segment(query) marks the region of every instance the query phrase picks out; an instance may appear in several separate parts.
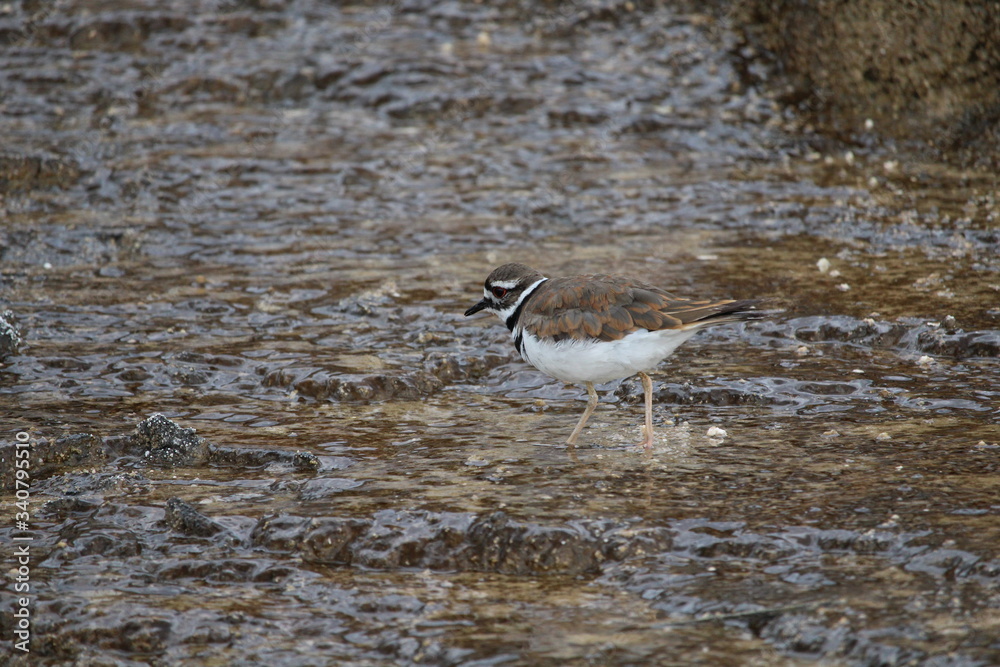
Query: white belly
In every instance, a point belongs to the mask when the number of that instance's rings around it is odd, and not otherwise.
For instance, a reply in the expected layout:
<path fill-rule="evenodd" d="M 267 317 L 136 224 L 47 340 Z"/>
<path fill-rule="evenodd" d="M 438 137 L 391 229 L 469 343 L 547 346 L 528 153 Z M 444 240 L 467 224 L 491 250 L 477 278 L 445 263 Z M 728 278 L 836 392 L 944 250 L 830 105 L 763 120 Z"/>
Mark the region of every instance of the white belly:
<path fill-rule="evenodd" d="M 568 383 L 601 383 L 629 377 L 641 371 L 651 371 L 661 361 L 670 355 L 680 345 L 696 333 L 697 329 L 655 331 L 639 330 L 620 340 L 603 342 L 592 341 L 566 340 L 556 343 L 540 340 L 524 332 L 522 358 L 540 371 Z"/>

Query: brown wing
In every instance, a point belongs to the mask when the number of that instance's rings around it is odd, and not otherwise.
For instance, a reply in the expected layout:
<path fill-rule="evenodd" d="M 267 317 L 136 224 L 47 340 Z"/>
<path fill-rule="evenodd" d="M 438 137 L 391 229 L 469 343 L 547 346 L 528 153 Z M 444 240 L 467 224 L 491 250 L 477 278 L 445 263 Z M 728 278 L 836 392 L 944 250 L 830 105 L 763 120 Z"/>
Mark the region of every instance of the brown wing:
<path fill-rule="evenodd" d="M 595 275 L 550 279 L 538 288 L 526 305 L 522 317 L 524 327 L 537 336 L 554 340 L 579 339 L 617 340 L 637 330 L 685 329 L 744 319 L 755 304 L 751 301 L 720 301 L 696 300 L 679 297 L 647 284 L 629 279 L 604 275 Z"/>

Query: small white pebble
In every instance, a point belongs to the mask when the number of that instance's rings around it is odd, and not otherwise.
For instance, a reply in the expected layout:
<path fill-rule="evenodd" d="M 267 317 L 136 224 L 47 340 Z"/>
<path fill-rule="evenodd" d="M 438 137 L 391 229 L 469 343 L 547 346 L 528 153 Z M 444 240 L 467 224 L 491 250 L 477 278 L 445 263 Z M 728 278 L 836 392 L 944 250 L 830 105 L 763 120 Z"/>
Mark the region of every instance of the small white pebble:
<path fill-rule="evenodd" d="M 821 434 L 825 437 L 839 437 L 840 435 L 839 431 L 833 430 L 828 430 Z"/>
<path fill-rule="evenodd" d="M 864 121 L 864 127 L 866 131 L 870 131 L 873 130 L 874 126 L 874 121 L 869 118 Z"/>
<path fill-rule="evenodd" d="M 454 44 L 451 42 L 445 42 L 440 45 L 440 51 L 442 55 L 447 56 L 452 56 L 454 51 Z"/>
<path fill-rule="evenodd" d="M 727 437 L 727 432 L 726 430 L 716 426 L 712 426 L 707 430 L 706 435 L 713 438 L 723 438 Z"/>
<path fill-rule="evenodd" d="M 883 168 L 885 172 L 890 173 L 894 172 L 898 167 L 898 161 L 890 160 L 883 163 Z"/>
<path fill-rule="evenodd" d="M 879 180 L 875 177 L 873 176 L 869 178 L 867 183 L 869 188 L 875 188 L 879 186 Z"/>
<path fill-rule="evenodd" d="M 925 366 L 933 363 L 934 359 L 930 356 L 926 355 L 922 355 L 917 361 L 917 365 Z"/>
<path fill-rule="evenodd" d="M 853 165 L 855 161 L 855 157 L 852 151 L 847 151 L 844 156 L 845 162 L 849 165 Z"/>
<path fill-rule="evenodd" d="M 53 266 L 49 261 L 48 263 L 47 261 L 43 263 L 43 268 L 47 270 L 49 270 L 53 268 Z"/>
<path fill-rule="evenodd" d="M 841 273 L 838 269 L 834 269 L 830 271 L 828 275 L 833 278 L 835 278 L 840 277 Z"/>
<path fill-rule="evenodd" d="M 486 47 L 490 46 L 492 42 L 491 37 L 489 33 L 485 31 L 478 32 L 478 34 L 476 39 L 477 43 L 480 47 Z"/>
<path fill-rule="evenodd" d="M 842 283 L 836 286 L 839 291 L 845 292 L 850 290 L 850 285 L 846 283 Z"/>
<path fill-rule="evenodd" d="M 862 369 L 854 369 L 850 372 L 857 374 L 863 374 L 866 372 Z"/>
<path fill-rule="evenodd" d="M 831 264 L 827 258 L 823 257 L 816 262 L 817 269 L 822 273 L 826 273 L 829 271 Z"/>
<path fill-rule="evenodd" d="M 892 439 L 892 438 L 889 434 L 885 432 L 882 432 L 875 436 L 875 440 L 878 441 L 888 441 Z"/>
<path fill-rule="evenodd" d="M 803 345 L 796 348 L 795 353 L 799 356 L 806 356 L 810 354 L 810 350 L 807 346 Z"/>

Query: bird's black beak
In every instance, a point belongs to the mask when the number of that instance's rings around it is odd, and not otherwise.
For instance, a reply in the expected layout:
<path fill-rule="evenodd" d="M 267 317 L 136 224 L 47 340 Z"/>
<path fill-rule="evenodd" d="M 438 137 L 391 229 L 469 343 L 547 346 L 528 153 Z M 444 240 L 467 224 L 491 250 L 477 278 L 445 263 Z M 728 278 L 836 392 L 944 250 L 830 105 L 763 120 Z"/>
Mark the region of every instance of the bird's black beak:
<path fill-rule="evenodd" d="M 467 310 L 464 314 L 467 317 L 474 314 L 479 312 L 486 308 L 491 304 L 484 297 L 482 300 Z"/>

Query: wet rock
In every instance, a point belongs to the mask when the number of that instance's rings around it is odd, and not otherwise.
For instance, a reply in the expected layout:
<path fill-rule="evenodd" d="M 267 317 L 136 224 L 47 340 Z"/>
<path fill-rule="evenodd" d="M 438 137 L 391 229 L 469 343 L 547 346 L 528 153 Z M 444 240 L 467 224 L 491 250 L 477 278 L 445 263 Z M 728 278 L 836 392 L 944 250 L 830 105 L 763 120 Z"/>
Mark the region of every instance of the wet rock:
<path fill-rule="evenodd" d="M 157 413 L 138 424 L 130 440 L 131 450 L 144 461 L 153 465 L 172 466 L 183 466 L 196 465 L 204 462 L 208 454 L 208 444 L 204 439 L 197 436 L 194 429 L 181 427 L 161 414 Z"/>
<path fill-rule="evenodd" d="M 14 323 L 14 317 L 12 311 L 6 310 L 0 313 L 0 363 L 6 358 L 15 354 L 22 341 L 20 334 Z"/>
<path fill-rule="evenodd" d="M 472 569 L 510 574 L 573 574 L 592 573 L 606 560 L 611 541 L 606 537 L 602 539 L 580 526 L 554 527 L 526 524 L 511 520 L 505 514 L 498 512 L 479 519 L 471 525 L 468 532 L 470 547 L 467 554 L 467 561 Z"/>
<path fill-rule="evenodd" d="M 676 521 L 667 526 L 634 527 L 626 523 L 589 520 L 560 525 L 548 525 L 514 520 L 501 512 L 486 514 L 383 510 L 369 518 L 276 516 L 262 518 L 252 531 L 251 543 L 256 548 L 299 556 L 308 561 L 393 571 L 402 568 L 425 568 L 433 570 L 489 572 L 520 576 L 557 575 L 600 575 L 601 581 L 630 589 L 670 615 L 695 616 L 707 613 L 730 615 L 758 631 L 795 609 L 795 598 L 782 603 L 787 609 L 750 608 L 728 600 L 701 600 L 689 594 L 677 596 L 669 591 L 690 591 L 691 578 L 677 571 L 674 566 L 697 561 L 704 568 L 718 563 L 749 562 L 774 564 L 777 580 L 768 585 L 782 587 L 785 583 L 819 585 L 834 583 L 816 570 L 823 559 L 849 554 L 883 559 L 880 568 L 891 566 L 948 581 L 996 575 L 997 563 L 983 563 L 971 553 L 953 549 L 929 550 L 918 542 L 923 534 L 888 530 L 860 531 L 795 527 L 772 533 L 749 532 L 742 524 L 692 520 Z"/>
<path fill-rule="evenodd" d="M 76 514 L 90 514 L 101 507 L 101 501 L 96 499 L 88 499 L 76 497 L 65 497 L 52 500 L 45 503 L 42 512 L 45 517 L 51 520 L 59 520 L 64 519 L 68 516 Z"/>
<path fill-rule="evenodd" d="M 375 514 L 372 519 L 332 518 L 307 519 L 287 516 L 265 517 L 253 530 L 252 542 L 261 548 L 299 553 L 305 558 L 320 562 L 388 569 L 415 567 L 443 570 L 479 571 L 521 575 L 594 573 L 608 559 L 621 559 L 661 548 L 670 542 L 669 532 L 653 529 L 637 533 L 621 526 L 592 522 L 569 526 L 546 526 L 512 520 L 502 512 L 480 516 L 464 513 L 440 513 L 386 510 Z"/>
<path fill-rule="evenodd" d="M 308 452 L 230 447 L 211 444 L 208 450 L 208 464 L 233 467 L 243 469 L 249 469 L 266 467 L 272 465 L 287 467 L 297 472 L 316 472 L 320 466 L 320 460 L 313 454 Z"/>
<path fill-rule="evenodd" d="M 905 569 L 912 572 L 920 572 L 938 577 L 943 577 L 951 579 L 956 577 L 967 576 L 974 571 L 975 565 L 980 561 L 979 557 L 969 552 L 955 549 L 940 548 L 930 550 L 915 556 L 906 564 Z"/>
<path fill-rule="evenodd" d="M 54 441 L 36 439 L 31 449 L 30 464 L 30 477 L 34 482 L 69 468 L 102 464 L 108 459 L 102 441 L 92 434 L 76 434 L 61 437 Z M 16 445 L 12 442 L 0 444 L 0 484 L 4 490 L 14 490 L 16 483 Z"/>
<path fill-rule="evenodd" d="M 0 154 L 0 194 L 8 193 L 29 192 L 33 190 L 54 187 L 65 189 L 76 183 L 81 177 L 82 171 L 74 162 L 48 157 L 10 153 Z"/>
<path fill-rule="evenodd" d="M 895 346 L 902 340 L 909 328 L 905 322 L 878 322 L 868 319 L 862 320 L 846 316 L 817 316 L 791 319 L 781 324 L 768 322 L 759 324 L 759 331 L 761 336 L 775 336 L 780 332 L 787 337 L 806 342 L 835 342 L 852 343 L 860 346 L 883 349 Z"/>
<path fill-rule="evenodd" d="M 125 495 L 149 492 L 150 480 L 137 471 L 117 472 L 97 472 L 89 470 L 81 474 L 69 472 L 49 478 L 44 487 L 48 494 L 65 496 L 68 501 L 82 496 L 81 502 L 91 502 L 86 496 Z M 46 510 L 59 511 L 61 506 L 56 500 L 46 505 Z M 68 502 L 66 507 L 73 507 L 72 502 Z"/>
<path fill-rule="evenodd" d="M 335 496 L 345 491 L 352 490 L 362 486 L 364 481 L 345 478 L 322 478 L 307 481 L 302 487 L 299 493 L 299 498 L 304 501 L 309 501 L 325 499 Z"/>
<path fill-rule="evenodd" d="M 750 335 L 766 339 L 783 340 L 790 345 L 796 341 L 814 343 L 842 343 L 864 348 L 879 349 L 893 349 L 913 353 L 923 353 L 957 358 L 976 357 L 1000 357 L 1000 331 L 992 330 L 966 332 L 946 329 L 937 324 L 911 318 L 888 322 L 854 318 L 847 316 L 815 316 L 790 319 L 784 322 L 761 322 Z"/>
<path fill-rule="evenodd" d="M 489 371 L 511 361 L 508 357 L 492 354 L 486 354 L 476 357 L 460 358 L 453 354 L 442 354 L 430 353 L 425 362 L 425 366 L 434 376 L 447 383 L 485 376 Z"/>
<path fill-rule="evenodd" d="M 104 49 L 116 51 L 139 51 L 146 37 L 143 30 L 134 21 L 118 20 L 99 20 L 81 26 L 71 34 L 69 42 L 72 49 L 77 50 L 85 50 Z"/>
<path fill-rule="evenodd" d="M 108 459 L 101 439 L 94 435 L 85 433 L 62 436 L 46 447 L 40 447 L 38 451 L 40 467 L 44 469 L 50 467 L 54 469 L 101 464 Z"/>
<path fill-rule="evenodd" d="M 263 516 L 255 526 L 251 534 L 251 541 L 255 546 L 279 552 L 288 552 L 300 549 L 305 531 L 311 519 L 289 515 Z M 358 525 L 366 525 L 363 521 Z"/>
<path fill-rule="evenodd" d="M 891 549 L 900 547 L 900 538 L 898 534 L 885 531 L 872 531 L 860 534 L 856 531 L 840 529 L 825 529 L 814 531 L 808 531 L 796 536 L 796 541 L 803 546 L 815 548 L 821 551 L 843 551 L 847 550 L 863 554 L 870 554 L 889 551 Z"/>
<path fill-rule="evenodd" d="M 151 13 L 149 14 L 127 14 L 111 15 L 86 22 L 73 29 L 69 34 L 69 46 L 78 51 L 98 50 L 121 52 L 141 52 L 150 38 L 157 33 L 179 33 L 192 26 L 192 19 L 179 14 Z"/>
<path fill-rule="evenodd" d="M 126 558 L 140 555 L 142 551 L 142 543 L 140 537 L 135 532 L 124 530 L 111 530 L 113 531 L 87 535 L 77 539 L 73 545 L 74 558 L 90 555 L 100 555 L 106 557 L 115 557 Z"/>
<path fill-rule="evenodd" d="M 268 372 L 263 379 L 263 384 L 268 387 L 281 386 L 294 388 L 300 395 L 319 400 L 352 401 L 362 402 L 386 400 L 392 398 L 417 398 L 435 393 L 443 387 L 442 381 L 431 375 L 419 372 L 402 375 L 392 375 L 381 373 L 368 375 L 354 374 L 336 374 L 323 369 L 311 369 L 284 368 Z"/>
<path fill-rule="evenodd" d="M 395 398 L 417 398 L 434 394 L 441 390 L 445 384 L 482 377 L 491 370 L 510 362 L 509 356 L 494 354 L 484 354 L 476 356 L 463 356 L 455 353 L 430 351 L 423 362 L 423 371 L 402 372 L 398 374 L 380 373 L 335 373 L 323 368 L 293 366 L 270 370 L 260 369 L 264 376 L 262 382 L 264 387 L 283 387 L 293 389 L 302 395 L 319 400 L 352 401 L 361 402 L 383 401 Z"/>
<path fill-rule="evenodd" d="M 703 404 L 722 406 L 745 405 L 774 405 L 788 403 L 771 392 L 754 391 L 754 387 L 725 386 L 719 387 L 697 387 L 673 383 L 660 385 L 654 394 L 655 400 L 670 404 L 690 405 Z M 637 392 L 631 384 L 623 383 L 615 393 L 632 404 L 642 400 L 642 391 Z"/>
<path fill-rule="evenodd" d="M 940 148 L 958 148 L 966 158 L 994 165 L 1000 163 L 1000 44 L 1000 12 L 995 3 L 985 0 L 956 3 L 947 1 L 886 3 L 879 0 L 865 0 L 848 5 L 832 0 L 813 2 L 747 0 L 737 5 L 745 37 L 756 51 L 772 54 L 778 66 L 775 85 L 782 99 L 833 134 L 842 136 L 861 135 L 870 119 L 874 132 L 897 139 L 934 142 Z"/>
<path fill-rule="evenodd" d="M 197 537 L 209 537 L 225 531 L 224 527 L 196 510 L 189 504 L 175 497 L 167 500 L 164 519 L 170 529 L 185 535 Z"/>
<path fill-rule="evenodd" d="M 946 333 L 939 330 L 930 331 L 924 330 L 916 332 L 907 346 L 915 351 L 921 352 L 933 355 L 951 357 L 960 359 L 971 357 L 988 357 L 993 358 L 1000 357 L 1000 331 L 986 331 L 962 333 Z"/>
<path fill-rule="evenodd" d="M 271 34 L 287 26 L 289 20 L 282 16 L 261 16 L 246 12 L 241 12 L 227 15 L 222 14 L 215 21 L 221 29 L 230 34 L 237 34 L 252 38 Z M 268 11 L 272 9 L 264 2 L 248 3 L 257 6 L 253 9 Z M 225 4 L 231 8 L 235 8 L 243 2 L 229 2 Z"/>
<path fill-rule="evenodd" d="M 187 579 L 217 583 L 234 582 L 260 582 L 275 583 L 287 578 L 295 571 L 290 567 L 264 559 L 244 560 L 229 558 L 220 559 L 201 559 L 167 560 L 157 568 L 156 576 L 165 581 L 172 581 Z"/>
<path fill-rule="evenodd" d="M 759 636 L 773 645 L 778 650 L 792 655 L 811 656 L 823 656 L 827 659 L 839 658 L 846 660 L 851 664 L 881 665 L 923 664 L 927 657 L 927 653 L 918 649 L 895 646 L 879 641 L 903 634 L 898 628 L 859 630 L 846 623 L 825 623 L 813 616 L 804 614 L 789 614 L 780 616 L 758 628 Z M 936 664 L 972 665 L 976 662 L 949 661 Z"/>
<path fill-rule="evenodd" d="M 167 102 L 171 104 L 198 103 L 237 103 L 242 101 L 246 94 L 245 88 L 237 83 L 219 78 L 204 76 L 193 76 L 168 83 L 156 91 L 155 96 L 156 101 Z M 153 104 L 152 95 L 148 103 Z"/>
<path fill-rule="evenodd" d="M 565 127 L 569 127 L 581 125 L 598 125 L 607 121 L 609 117 L 607 113 L 601 110 L 590 107 L 572 107 L 560 109 L 550 109 L 547 113 L 549 120 L 554 124 Z"/>
<path fill-rule="evenodd" d="M 64 266 L 97 265 L 104 267 L 124 259 L 128 259 L 138 253 L 140 243 L 138 235 L 131 229 L 117 229 L 77 227 L 66 227 L 58 225 L 46 225 L 23 229 L 12 229 L 8 231 L 0 231 L 0 254 L 7 264 L 30 264 L 36 266 Z"/>
<path fill-rule="evenodd" d="M 659 114 L 642 114 L 628 121 L 620 130 L 624 134 L 644 134 L 664 131 L 676 126 L 677 122 L 669 118 Z"/>
<path fill-rule="evenodd" d="M 109 619 L 103 619 L 102 627 L 96 627 L 90 632 L 81 632 L 80 639 L 90 644 L 94 644 L 108 650 L 122 651 L 129 654 L 154 655 L 164 651 L 171 634 L 172 626 L 171 622 L 165 619 L 144 617 L 136 618 L 120 618 L 120 625 L 113 627 L 106 625 Z"/>

